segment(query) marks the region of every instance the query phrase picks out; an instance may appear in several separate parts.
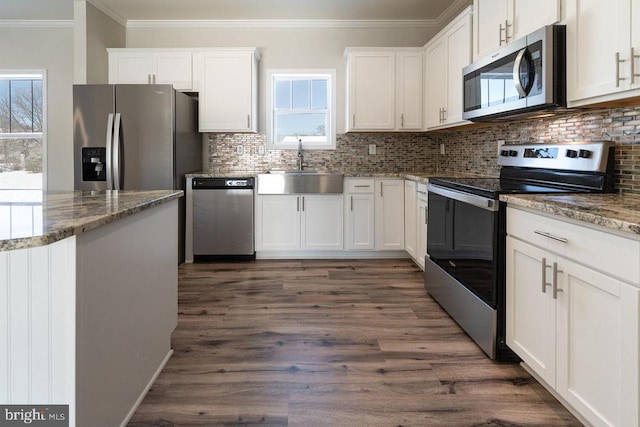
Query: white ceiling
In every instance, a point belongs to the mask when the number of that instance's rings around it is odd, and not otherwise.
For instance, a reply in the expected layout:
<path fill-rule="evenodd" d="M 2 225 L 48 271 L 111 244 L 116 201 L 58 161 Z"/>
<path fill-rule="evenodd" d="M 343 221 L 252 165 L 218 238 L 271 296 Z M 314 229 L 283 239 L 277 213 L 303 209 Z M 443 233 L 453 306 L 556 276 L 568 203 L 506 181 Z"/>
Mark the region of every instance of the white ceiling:
<path fill-rule="evenodd" d="M 437 20 L 450 6 L 457 10 L 463 5 L 471 1 L 461 0 L 86 0 L 99 8 L 105 9 L 126 21 L 131 20 L 230 20 L 261 19 L 274 20 L 278 19 L 363 20 Z M 73 0 L 0 0 L 0 19 L 73 19 Z"/>

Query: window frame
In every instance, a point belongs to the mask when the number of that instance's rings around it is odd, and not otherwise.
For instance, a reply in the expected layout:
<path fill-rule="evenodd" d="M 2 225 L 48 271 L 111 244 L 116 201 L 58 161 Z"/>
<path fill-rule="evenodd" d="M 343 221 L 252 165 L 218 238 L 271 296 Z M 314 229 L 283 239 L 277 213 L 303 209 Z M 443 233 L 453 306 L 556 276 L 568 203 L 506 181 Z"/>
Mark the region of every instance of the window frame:
<path fill-rule="evenodd" d="M 332 150 L 336 149 L 336 69 L 268 69 L 266 73 L 266 111 L 267 149 L 298 149 L 298 142 L 284 143 L 277 143 L 275 140 L 275 119 L 276 115 L 275 100 L 275 77 L 290 76 L 294 78 L 305 77 L 309 78 L 318 77 L 326 78 L 328 86 L 327 113 L 327 143 L 317 144 L 303 140 L 303 149 Z"/>
<path fill-rule="evenodd" d="M 47 69 L 4 69 L 0 68 L 0 77 L 4 79 L 21 80 L 19 79 L 30 80 L 41 78 L 42 82 L 42 127 L 41 132 L 25 133 L 0 133 L 0 138 L 5 139 L 12 139 L 39 138 L 42 145 L 42 181 L 41 190 L 47 190 L 47 145 L 48 123 L 48 101 Z"/>

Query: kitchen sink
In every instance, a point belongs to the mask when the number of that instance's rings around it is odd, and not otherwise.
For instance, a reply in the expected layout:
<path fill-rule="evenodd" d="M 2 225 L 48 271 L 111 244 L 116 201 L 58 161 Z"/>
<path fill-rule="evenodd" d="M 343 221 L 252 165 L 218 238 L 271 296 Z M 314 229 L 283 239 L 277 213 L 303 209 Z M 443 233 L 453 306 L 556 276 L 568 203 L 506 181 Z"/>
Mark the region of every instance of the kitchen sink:
<path fill-rule="evenodd" d="M 289 170 L 285 171 L 271 171 L 257 176 L 257 194 L 324 194 L 328 193 L 339 194 L 343 192 L 343 184 L 344 174 L 340 173 L 322 171 L 306 170 Z"/>

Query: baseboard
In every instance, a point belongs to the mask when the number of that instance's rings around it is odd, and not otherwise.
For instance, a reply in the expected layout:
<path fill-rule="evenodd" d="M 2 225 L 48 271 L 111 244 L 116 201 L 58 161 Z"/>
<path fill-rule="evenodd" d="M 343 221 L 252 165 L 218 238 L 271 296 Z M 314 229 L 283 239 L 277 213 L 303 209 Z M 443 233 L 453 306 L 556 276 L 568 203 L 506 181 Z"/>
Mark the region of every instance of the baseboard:
<path fill-rule="evenodd" d="M 173 354 L 174 350 L 171 348 L 155 372 L 138 398 L 125 418 L 120 426 L 125 427 L 133 416 L 144 399 L 149 390 Z"/>
<path fill-rule="evenodd" d="M 396 251 L 256 251 L 256 259 L 397 259 L 410 258 L 405 250 L 400 250 Z"/>

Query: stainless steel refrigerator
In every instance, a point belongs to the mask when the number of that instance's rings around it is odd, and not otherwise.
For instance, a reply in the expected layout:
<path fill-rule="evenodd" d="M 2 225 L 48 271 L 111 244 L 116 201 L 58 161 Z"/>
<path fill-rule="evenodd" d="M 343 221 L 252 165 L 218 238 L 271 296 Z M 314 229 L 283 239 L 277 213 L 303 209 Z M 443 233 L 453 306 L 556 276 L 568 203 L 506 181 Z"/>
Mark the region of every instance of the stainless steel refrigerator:
<path fill-rule="evenodd" d="M 77 190 L 146 190 L 170 189 L 185 190 L 185 174 L 200 171 L 202 167 L 202 139 L 198 131 L 198 107 L 197 100 L 173 89 L 171 85 L 73 85 L 74 157 L 74 185 Z M 179 199 L 179 246 L 178 251 L 180 263 L 184 260 L 185 197 Z"/>

